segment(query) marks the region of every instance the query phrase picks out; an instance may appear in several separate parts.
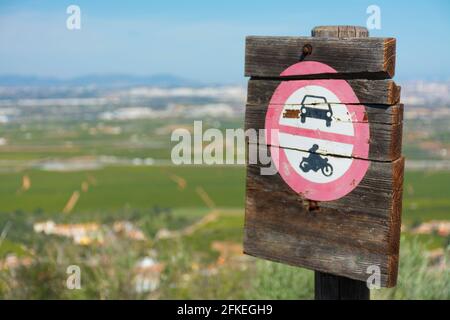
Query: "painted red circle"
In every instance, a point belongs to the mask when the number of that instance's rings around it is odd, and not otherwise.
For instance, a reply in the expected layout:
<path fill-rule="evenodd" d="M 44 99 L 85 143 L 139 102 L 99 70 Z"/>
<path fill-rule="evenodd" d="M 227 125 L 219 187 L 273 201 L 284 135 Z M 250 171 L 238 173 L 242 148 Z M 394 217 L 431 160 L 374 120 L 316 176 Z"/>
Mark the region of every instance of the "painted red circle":
<path fill-rule="evenodd" d="M 364 109 L 357 105 L 359 100 L 350 85 L 344 80 L 330 80 L 297 80 L 283 81 L 277 88 L 272 96 L 265 120 L 266 141 L 270 146 L 272 156 L 279 173 L 286 183 L 296 192 L 302 194 L 305 198 L 317 201 L 330 201 L 338 199 L 348 194 L 361 182 L 369 167 L 369 161 L 361 159 L 367 159 L 369 152 L 369 125 L 364 119 Z M 284 106 L 284 102 L 296 91 L 306 86 L 312 85 L 323 87 L 336 95 L 340 101 L 345 101 L 347 109 L 351 116 L 354 131 L 354 135 L 341 142 L 353 144 L 352 154 L 353 158 L 351 165 L 343 175 L 332 181 L 325 183 L 319 183 L 308 180 L 297 173 L 288 160 L 283 148 L 278 148 L 279 144 L 278 132 L 284 130 L 280 128 L 279 122 Z M 285 76 L 300 75 L 316 73 L 332 73 L 337 71 L 322 63 L 316 62 L 299 62 L 286 69 L 281 75 Z M 326 133 L 317 129 L 307 133 L 319 138 Z"/>

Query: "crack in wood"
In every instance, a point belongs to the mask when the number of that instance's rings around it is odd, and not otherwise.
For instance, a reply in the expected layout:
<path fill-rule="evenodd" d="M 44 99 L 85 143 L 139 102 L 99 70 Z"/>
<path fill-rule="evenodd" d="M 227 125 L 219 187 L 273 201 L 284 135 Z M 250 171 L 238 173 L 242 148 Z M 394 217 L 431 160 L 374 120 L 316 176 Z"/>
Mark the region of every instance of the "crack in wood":
<path fill-rule="evenodd" d="M 321 151 L 323 150 L 319 150 L 315 153 L 326 156 L 330 156 L 338 158 L 354 159 L 381 163 L 389 163 L 397 160 L 401 158 L 402 156 L 403 155 L 399 155 L 397 158 L 385 160 L 375 159 L 365 158 L 353 156 L 346 156 L 346 155 L 331 153 Z M 249 142 L 248 144 L 250 145 L 254 145 L 268 147 L 275 147 L 281 149 L 289 150 L 298 151 L 309 153 L 310 153 L 309 150 L 298 148 L 286 147 L 277 145 L 269 144 L 265 144 L 253 143 Z"/>

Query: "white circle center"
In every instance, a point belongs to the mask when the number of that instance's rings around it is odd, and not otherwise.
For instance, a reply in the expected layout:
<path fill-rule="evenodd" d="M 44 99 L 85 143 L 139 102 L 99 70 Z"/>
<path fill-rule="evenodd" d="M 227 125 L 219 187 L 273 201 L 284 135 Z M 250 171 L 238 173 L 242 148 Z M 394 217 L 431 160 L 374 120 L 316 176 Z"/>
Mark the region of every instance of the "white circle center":
<path fill-rule="evenodd" d="M 279 123 L 282 127 L 293 129 L 288 132 L 279 131 L 279 144 L 283 149 L 290 164 L 297 174 L 309 181 L 317 183 L 329 183 L 343 176 L 349 169 L 353 161 L 351 157 L 354 145 L 344 138 L 354 137 L 355 132 L 352 120 L 353 115 L 349 113 L 346 105 L 341 103 L 337 96 L 329 90 L 323 87 L 315 85 L 309 85 L 301 88 L 292 93 L 286 101 L 279 119 Z M 290 175 L 288 166 L 283 166 L 280 170 L 285 170 L 285 174 Z M 303 129 L 296 134 L 296 128 Z M 290 114 L 296 114 L 299 116 L 286 116 Z M 340 139 L 346 141 L 340 143 Z"/>

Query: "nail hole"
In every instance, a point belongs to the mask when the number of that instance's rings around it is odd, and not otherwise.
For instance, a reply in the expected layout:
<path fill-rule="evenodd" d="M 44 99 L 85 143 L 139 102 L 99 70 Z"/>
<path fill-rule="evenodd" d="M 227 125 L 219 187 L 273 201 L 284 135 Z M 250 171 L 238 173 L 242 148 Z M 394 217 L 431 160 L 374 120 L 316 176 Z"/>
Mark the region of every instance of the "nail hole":
<path fill-rule="evenodd" d="M 311 211 L 318 211 L 320 209 L 318 205 L 318 202 L 316 201 L 308 200 L 308 210 Z"/>

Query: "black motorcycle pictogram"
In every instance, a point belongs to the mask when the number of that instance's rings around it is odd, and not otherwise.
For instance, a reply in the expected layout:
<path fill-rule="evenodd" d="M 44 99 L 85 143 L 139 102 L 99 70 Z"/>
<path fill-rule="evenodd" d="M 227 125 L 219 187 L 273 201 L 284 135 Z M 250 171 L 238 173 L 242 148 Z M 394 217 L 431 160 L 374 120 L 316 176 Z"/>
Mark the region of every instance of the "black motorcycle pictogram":
<path fill-rule="evenodd" d="M 333 173 L 333 169 L 332 165 L 328 162 L 328 158 L 323 158 L 318 154 L 316 152 L 319 147 L 317 144 L 314 144 L 310 150 L 309 148 L 310 155 L 307 157 L 303 157 L 303 158 L 299 166 L 302 171 L 306 173 L 313 169 L 314 173 L 321 169 L 322 174 L 327 177 L 331 176 Z"/>

